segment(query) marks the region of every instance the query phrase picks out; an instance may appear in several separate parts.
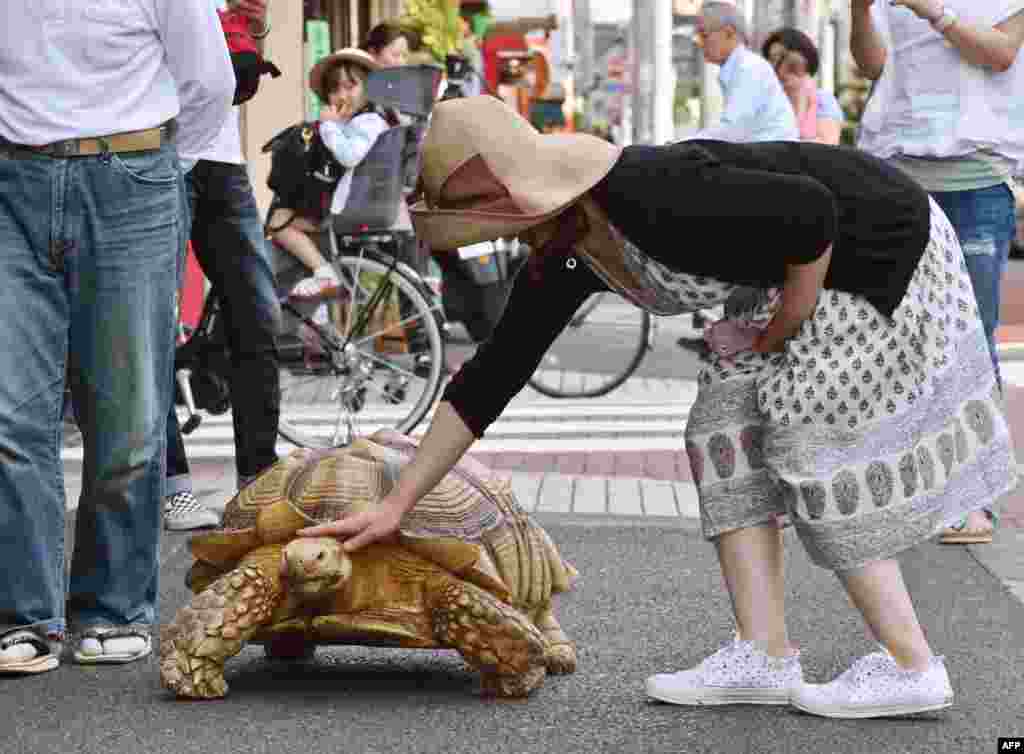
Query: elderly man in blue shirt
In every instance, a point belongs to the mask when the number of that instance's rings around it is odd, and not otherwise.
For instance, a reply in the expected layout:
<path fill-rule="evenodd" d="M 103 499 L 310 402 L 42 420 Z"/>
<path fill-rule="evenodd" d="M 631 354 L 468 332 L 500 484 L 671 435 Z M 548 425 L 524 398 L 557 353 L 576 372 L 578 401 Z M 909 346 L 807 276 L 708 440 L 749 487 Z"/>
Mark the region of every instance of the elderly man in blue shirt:
<path fill-rule="evenodd" d="M 745 19 L 734 3 L 717 1 L 704 3 L 697 23 L 696 38 L 707 62 L 721 66 L 719 80 L 724 93 L 725 101 L 720 123 L 699 132 L 691 138 L 713 139 L 736 142 L 799 140 L 799 133 L 794 111 L 770 64 L 747 47 L 747 32 Z"/>

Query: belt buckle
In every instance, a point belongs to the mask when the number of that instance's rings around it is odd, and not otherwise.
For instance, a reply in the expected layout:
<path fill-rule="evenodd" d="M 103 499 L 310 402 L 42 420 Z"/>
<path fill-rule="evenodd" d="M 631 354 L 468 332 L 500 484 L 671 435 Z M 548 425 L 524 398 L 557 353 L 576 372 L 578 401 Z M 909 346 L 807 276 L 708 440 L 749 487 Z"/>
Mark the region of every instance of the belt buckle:
<path fill-rule="evenodd" d="M 79 151 L 79 139 L 71 139 L 54 143 L 50 146 L 50 150 L 53 155 L 59 157 L 68 157 L 77 155 Z"/>

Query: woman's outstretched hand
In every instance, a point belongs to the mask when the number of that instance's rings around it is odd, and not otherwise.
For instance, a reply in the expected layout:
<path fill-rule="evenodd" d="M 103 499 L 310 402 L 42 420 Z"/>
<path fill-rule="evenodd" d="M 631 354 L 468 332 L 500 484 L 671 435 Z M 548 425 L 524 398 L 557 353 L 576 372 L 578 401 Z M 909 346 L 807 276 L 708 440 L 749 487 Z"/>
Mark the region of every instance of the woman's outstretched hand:
<path fill-rule="evenodd" d="M 769 324 L 760 334 L 753 346 L 754 352 L 765 353 L 781 351 L 786 340 L 796 334 L 805 320 L 812 316 L 829 267 L 831 256 L 831 244 L 820 257 L 807 264 L 791 265 L 787 267 L 786 279 L 781 291 L 779 307 Z"/>
<path fill-rule="evenodd" d="M 343 541 L 343 547 L 346 552 L 351 552 L 375 542 L 391 544 L 397 542 L 397 535 L 402 515 L 401 507 L 385 499 L 379 508 L 350 515 L 332 522 L 298 530 L 298 536 L 309 537 L 333 537 Z"/>
<path fill-rule="evenodd" d="M 397 541 L 397 534 L 402 517 L 424 496 L 433 489 L 456 464 L 475 439 L 471 431 L 447 401 L 440 401 L 431 423 L 411 461 L 402 469 L 395 484 L 374 510 L 352 514 L 336 521 L 299 530 L 298 535 L 306 537 L 334 537 L 343 541 L 345 551 L 351 552 L 374 542 L 392 543 Z"/>

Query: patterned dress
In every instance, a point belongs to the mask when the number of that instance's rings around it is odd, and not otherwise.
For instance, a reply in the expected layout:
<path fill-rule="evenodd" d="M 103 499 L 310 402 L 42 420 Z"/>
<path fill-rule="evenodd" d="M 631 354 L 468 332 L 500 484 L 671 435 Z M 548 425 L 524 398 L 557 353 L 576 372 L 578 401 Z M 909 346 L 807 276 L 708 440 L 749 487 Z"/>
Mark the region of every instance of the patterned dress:
<path fill-rule="evenodd" d="M 769 522 L 776 515 L 788 513 L 813 562 L 839 572 L 892 556 L 929 538 L 970 511 L 988 507 L 1016 484 L 1016 466 L 993 370 L 967 269 L 955 233 L 941 210 L 932 202 L 931 239 L 900 305 L 890 320 L 860 295 L 825 289 L 813 314 L 780 353 L 761 355 L 748 350 L 726 359 L 709 352 L 699 378 L 699 392 L 685 431 L 686 447 L 700 499 L 703 534 L 710 539 L 726 532 Z M 687 311 L 724 303 L 736 286 L 673 271 L 629 245 L 628 264 L 656 293 L 660 311 Z M 732 314 L 755 323 L 769 320 L 778 298 L 774 291 L 759 291 L 745 311 Z"/>

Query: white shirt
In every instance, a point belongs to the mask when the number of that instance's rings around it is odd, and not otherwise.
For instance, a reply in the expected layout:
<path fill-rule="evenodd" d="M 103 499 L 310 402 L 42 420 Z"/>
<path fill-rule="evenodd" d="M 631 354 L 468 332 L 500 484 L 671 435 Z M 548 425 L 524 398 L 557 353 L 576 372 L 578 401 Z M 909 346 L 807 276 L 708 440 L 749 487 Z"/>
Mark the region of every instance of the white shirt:
<path fill-rule="evenodd" d="M 184 155 L 203 153 L 215 141 L 229 112 L 235 83 L 224 35 L 209 0 L 2 0 L 5 15 L 0 26 L 0 136 L 13 143 L 31 145 L 151 128 L 177 117 L 179 152 Z"/>
<path fill-rule="evenodd" d="M 770 64 L 744 46 L 739 44 L 720 69 L 719 79 L 724 95 L 724 107 L 719 124 L 700 131 L 689 138 L 744 142 L 799 140 L 799 132 L 793 108 Z"/>
<path fill-rule="evenodd" d="M 887 48 L 886 63 L 864 113 L 858 147 L 885 158 L 900 155 L 929 158 L 962 157 L 982 152 L 997 155 L 1024 168 L 1024 55 L 1020 54 L 1008 71 L 1000 73 L 966 62 L 955 48 L 926 22 L 907 9 L 877 3 L 871 7 L 872 18 Z M 946 0 L 945 4 L 963 21 L 989 28 L 1024 10 L 1024 0 Z"/>
<path fill-rule="evenodd" d="M 245 163 L 242 145 L 240 127 L 240 106 L 234 106 L 215 140 L 208 148 L 197 154 L 191 156 L 192 158 L 239 165 Z M 222 10 L 226 8 L 226 0 L 211 0 L 215 10 Z"/>

